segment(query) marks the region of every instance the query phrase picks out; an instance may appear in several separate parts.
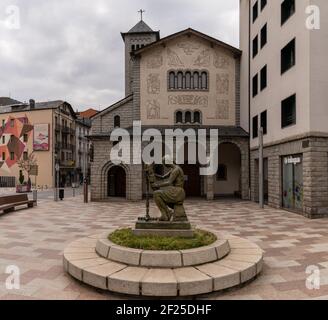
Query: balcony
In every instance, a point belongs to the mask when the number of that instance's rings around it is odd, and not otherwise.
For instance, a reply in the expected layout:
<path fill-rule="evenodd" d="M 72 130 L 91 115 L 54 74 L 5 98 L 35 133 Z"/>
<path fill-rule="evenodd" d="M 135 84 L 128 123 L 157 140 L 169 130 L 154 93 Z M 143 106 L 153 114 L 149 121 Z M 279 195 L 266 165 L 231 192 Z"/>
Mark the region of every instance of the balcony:
<path fill-rule="evenodd" d="M 70 168 L 74 168 L 75 166 L 75 161 L 73 160 L 62 160 L 60 161 L 60 165 L 61 167 Z"/>

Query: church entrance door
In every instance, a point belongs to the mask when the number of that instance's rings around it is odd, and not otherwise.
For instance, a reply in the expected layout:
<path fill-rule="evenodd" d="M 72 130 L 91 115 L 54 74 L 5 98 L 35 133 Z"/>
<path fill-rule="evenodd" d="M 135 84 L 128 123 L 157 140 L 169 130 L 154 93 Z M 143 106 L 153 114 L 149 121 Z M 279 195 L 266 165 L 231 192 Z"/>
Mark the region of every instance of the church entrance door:
<path fill-rule="evenodd" d="M 189 197 L 201 197 L 201 177 L 199 173 L 199 167 L 198 165 L 194 165 L 184 164 L 186 165 L 181 165 L 182 170 L 183 169 L 185 177 L 185 188 L 186 196 Z"/>
<path fill-rule="evenodd" d="M 108 197 L 126 197 L 126 175 L 125 171 L 122 167 L 118 166 L 115 166 L 110 169 L 108 173 Z"/>

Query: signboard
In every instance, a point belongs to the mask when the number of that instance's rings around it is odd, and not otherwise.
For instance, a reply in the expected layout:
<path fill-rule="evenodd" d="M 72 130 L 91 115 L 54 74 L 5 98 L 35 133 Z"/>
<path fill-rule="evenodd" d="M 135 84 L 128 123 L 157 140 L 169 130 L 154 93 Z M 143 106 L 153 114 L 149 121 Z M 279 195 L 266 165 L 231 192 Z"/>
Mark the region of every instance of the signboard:
<path fill-rule="evenodd" d="M 49 151 L 49 124 L 35 124 L 34 127 L 34 131 L 33 150 L 36 151 Z"/>
<path fill-rule="evenodd" d="M 38 176 L 38 165 L 33 165 L 35 166 L 31 166 L 29 174 L 32 176 Z"/>
<path fill-rule="evenodd" d="M 300 164 L 302 161 L 301 157 L 295 157 L 289 156 L 291 157 L 287 157 L 284 159 L 284 163 L 287 165 L 290 164 L 297 165 L 295 164 Z"/>

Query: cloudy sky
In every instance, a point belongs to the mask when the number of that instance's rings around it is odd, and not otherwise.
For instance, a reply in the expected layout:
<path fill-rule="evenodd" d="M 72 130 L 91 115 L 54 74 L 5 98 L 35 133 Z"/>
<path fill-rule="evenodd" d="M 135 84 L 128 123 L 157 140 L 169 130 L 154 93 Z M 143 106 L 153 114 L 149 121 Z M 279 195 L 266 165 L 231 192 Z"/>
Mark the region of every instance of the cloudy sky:
<path fill-rule="evenodd" d="M 155 30 L 160 30 L 162 37 L 190 27 L 238 47 L 238 18 L 239 0 L 90 0 L 1 0 L 0 5 L 0 96 L 10 96 L 21 101 L 28 101 L 31 97 L 38 101 L 55 100 L 59 99 L 68 101 L 76 109 L 82 110 L 92 106 L 97 109 L 106 107 L 124 96 L 124 83 L 123 44 L 120 32 L 126 32 L 140 20 L 137 11 L 141 8 L 145 8 L 144 21 Z M 17 12 L 14 6 L 19 9 L 19 24 L 17 24 Z"/>

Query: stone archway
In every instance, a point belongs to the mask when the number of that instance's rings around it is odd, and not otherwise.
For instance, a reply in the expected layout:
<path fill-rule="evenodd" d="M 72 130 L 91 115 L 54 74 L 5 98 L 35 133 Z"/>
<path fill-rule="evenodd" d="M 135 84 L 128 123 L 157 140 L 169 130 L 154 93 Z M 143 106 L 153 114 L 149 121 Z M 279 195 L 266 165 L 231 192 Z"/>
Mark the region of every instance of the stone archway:
<path fill-rule="evenodd" d="M 126 198 L 127 193 L 126 190 L 126 182 L 127 178 L 126 173 L 123 167 L 119 166 L 113 166 L 108 170 L 107 177 L 107 196 L 110 197 L 115 197 Z"/>
<path fill-rule="evenodd" d="M 218 196 L 232 196 L 236 197 L 241 198 L 241 176 L 242 168 L 241 170 L 242 160 L 241 151 L 238 145 L 234 143 L 228 142 L 221 142 L 218 148 L 219 166 L 217 174 L 214 181 L 214 194 Z"/>

